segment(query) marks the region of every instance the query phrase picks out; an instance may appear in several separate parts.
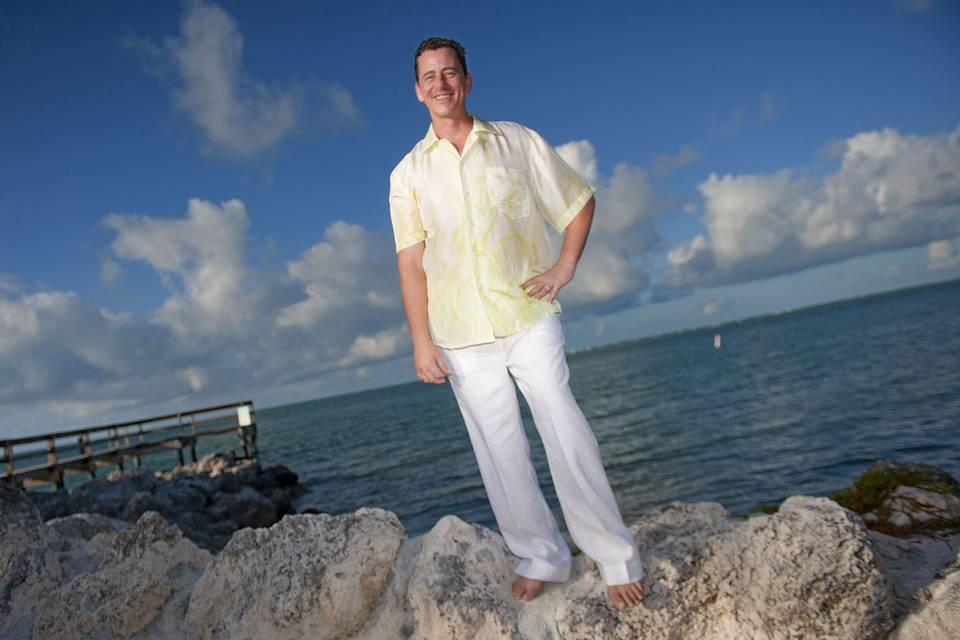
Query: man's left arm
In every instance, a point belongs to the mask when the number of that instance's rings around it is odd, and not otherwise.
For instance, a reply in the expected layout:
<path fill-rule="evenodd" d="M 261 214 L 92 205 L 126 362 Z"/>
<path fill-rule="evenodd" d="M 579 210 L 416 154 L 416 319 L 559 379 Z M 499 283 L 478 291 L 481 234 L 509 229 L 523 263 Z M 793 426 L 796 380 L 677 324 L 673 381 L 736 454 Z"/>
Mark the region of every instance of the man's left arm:
<path fill-rule="evenodd" d="M 573 278 L 591 227 L 595 206 L 595 199 L 592 195 L 579 213 L 569 222 L 565 229 L 561 251 L 556 263 L 550 269 L 527 280 L 520 286 L 532 297 L 545 300 L 551 303 L 555 300 L 560 289 L 570 282 Z"/>

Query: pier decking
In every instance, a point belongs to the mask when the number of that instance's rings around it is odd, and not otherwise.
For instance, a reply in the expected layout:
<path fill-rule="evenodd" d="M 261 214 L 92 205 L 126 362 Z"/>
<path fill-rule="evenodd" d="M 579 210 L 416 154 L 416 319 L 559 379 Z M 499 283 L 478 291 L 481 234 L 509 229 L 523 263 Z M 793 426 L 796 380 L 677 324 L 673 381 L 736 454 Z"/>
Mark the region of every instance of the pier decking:
<path fill-rule="evenodd" d="M 197 441 L 201 438 L 235 431 L 239 437 L 243 458 L 255 458 L 257 454 L 257 428 L 252 401 L 242 401 L 126 422 L 10 439 L 0 440 L 0 480 L 21 489 L 51 483 L 62 489 L 65 485 L 64 479 L 67 474 L 88 474 L 92 479 L 101 466 L 116 465 L 122 471 L 129 462 L 140 467 L 142 457 L 151 453 L 176 451 L 180 465 L 185 464 L 185 449 L 189 449 L 191 461 L 197 461 Z"/>

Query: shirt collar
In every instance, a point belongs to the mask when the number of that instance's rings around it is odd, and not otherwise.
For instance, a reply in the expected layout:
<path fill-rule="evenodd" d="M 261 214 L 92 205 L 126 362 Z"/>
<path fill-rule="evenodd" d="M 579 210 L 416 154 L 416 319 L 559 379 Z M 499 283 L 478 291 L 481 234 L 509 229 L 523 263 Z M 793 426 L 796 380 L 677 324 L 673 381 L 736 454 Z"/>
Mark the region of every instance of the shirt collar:
<path fill-rule="evenodd" d="M 491 133 L 496 135 L 500 133 L 488 122 L 476 116 L 471 114 L 473 119 L 473 128 L 471 133 Z M 436 134 L 431 123 L 426 134 L 423 139 L 424 147 L 424 151 L 429 151 L 440 139 Z"/>

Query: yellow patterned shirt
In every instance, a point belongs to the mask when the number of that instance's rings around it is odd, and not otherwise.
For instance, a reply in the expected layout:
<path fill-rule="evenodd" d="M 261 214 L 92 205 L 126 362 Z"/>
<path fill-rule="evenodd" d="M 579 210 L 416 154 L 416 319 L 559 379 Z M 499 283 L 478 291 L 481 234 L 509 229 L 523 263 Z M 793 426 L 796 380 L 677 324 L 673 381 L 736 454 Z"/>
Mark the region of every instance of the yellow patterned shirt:
<path fill-rule="evenodd" d="M 576 173 L 539 134 L 521 125 L 507 121 L 487 122 L 476 117 L 461 156 L 450 142 L 437 137 L 431 124 L 424 138 L 403 158 L 390 175 L 390 211 L 397 252 L 424 240 L 423 267 L 427 282 L 429 328 L 432 341 L 440 347 L 455 348 L 490 342 L 525 329 L 551 313 L 560 313 L 560 305 L 529 297 L 520 284 L 553 266 L 556 258 L 544 224 L 544 218 L 560 233 L 588 202 L 595 189 Z"/>

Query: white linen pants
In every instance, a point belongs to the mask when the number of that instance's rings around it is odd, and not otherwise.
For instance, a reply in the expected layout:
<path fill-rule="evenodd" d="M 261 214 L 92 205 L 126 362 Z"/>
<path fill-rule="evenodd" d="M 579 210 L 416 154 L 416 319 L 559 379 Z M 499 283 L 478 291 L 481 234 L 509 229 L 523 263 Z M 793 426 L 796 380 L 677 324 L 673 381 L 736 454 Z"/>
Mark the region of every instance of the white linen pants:
<path fill-rule="evenodd" d="M 522 576 L 561 583 L 569 578 L 572 560 L 570 551 L 544 498 L 530 456 L 529 442 L 525 436 L 513 379 L 525 397 L 542 441 L 564 518 L 574 542 L 596 562 L 606 585 L 625 584 L 643 578 L 643 570 L 635 541 L 624 524 L 603 467 L 596 439 L 569 387 L 562 328 L 557 314 L 552 314 L 532 327 L 491 343 L 441 351 L 453 373 L 449 378 L 469 435 L 497 524 L 510 551 L 520 559 L 513 571 Z"/>

